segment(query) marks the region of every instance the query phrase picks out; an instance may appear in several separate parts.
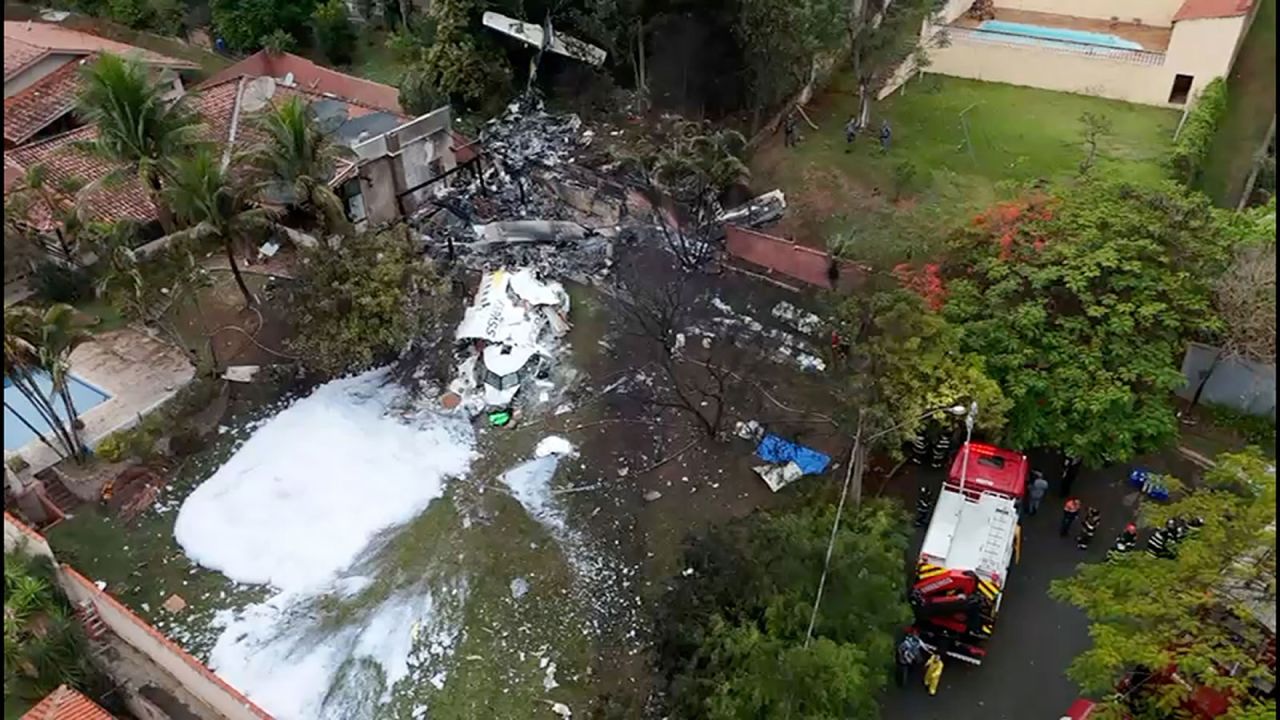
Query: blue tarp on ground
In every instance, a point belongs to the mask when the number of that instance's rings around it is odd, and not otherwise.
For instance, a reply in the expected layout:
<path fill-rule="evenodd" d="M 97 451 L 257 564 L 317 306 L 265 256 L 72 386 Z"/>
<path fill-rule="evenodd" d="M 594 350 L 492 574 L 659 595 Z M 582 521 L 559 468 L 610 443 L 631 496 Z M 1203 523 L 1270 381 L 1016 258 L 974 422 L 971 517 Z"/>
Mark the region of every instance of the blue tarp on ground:
<path fill-rule="evenodd" d="M 766 434 L 760 442 L 755 452 L 761 459 L 771 463 L 782 464 L 793 462 L 806 474 L 819 474 L 825 471 L 830 463 L 829 456 L 812 449 L 787 440 L 775 434 Z"/>

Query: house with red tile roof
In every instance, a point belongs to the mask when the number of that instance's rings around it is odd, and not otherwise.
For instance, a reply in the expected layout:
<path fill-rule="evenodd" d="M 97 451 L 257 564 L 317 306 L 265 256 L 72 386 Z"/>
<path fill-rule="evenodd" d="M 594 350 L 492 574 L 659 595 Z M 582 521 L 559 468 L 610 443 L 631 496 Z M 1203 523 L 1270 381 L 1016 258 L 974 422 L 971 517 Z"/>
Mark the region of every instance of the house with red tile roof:
<path fill-rule="evenodd" d="M 65 685 L 61 685 L 21 716 L 21 720 L 116 720 L 116 718 L 100 706 L 76 690 Z"/>
<path fill-rule="evenodd" d="M 182 91 L 180 72 L 196 69 L 195 64 L 52 23 L 5 21 L 4 57 L 5 73 L 4 134 L 6 149 L 74 126 L 72 111 L 79 88 L 78 68 L 97 54 L 107 52 L 135 57 L 146 64 L 159 70 L 164 81 L 172 84 L 176 94 Z"/>
<path fill-rule="evenodd" d="M 994 9 L 977 17 L 968 14 L 975 0 L 947 0 L 937 23 L 926 23 L 922 40 L 929 49 L 929 72 L 1103 97 L 1181 110 L 1191 104 L 1211 80 L 1228 75 L 1256 11 L 1258 0 L 1056 0 L 994 0 Z"/>

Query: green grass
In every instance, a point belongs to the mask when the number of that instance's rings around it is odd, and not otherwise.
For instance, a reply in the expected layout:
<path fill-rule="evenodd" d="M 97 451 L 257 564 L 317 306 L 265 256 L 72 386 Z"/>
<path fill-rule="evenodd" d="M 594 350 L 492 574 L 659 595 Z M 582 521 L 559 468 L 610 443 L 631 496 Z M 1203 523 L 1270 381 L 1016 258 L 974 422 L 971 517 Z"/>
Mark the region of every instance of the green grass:
<path fill-rule="evenodd" d="M 1271 120 L 1275 113 L 1276 91 L 1276 0 L 1262 0 L 1256 16 L 1242 46 L 1228 81 L 1228 105 L 1226 114 L 1210 148 L 1198 186 L 1219 205 L 1232 208 L 1236 206 L 1252 168 L 1254 154 L 1264 141 Z"/>
<path fill-rule="evenodd" d="M 370 30 L 362 35 L 357 53 L 350 69 L 352 75 L 392 86 L 398 86 L 400 76 L 404 69 L 388 46 L 391 35 L 382 31 Z"/>
<path fill-rule="evenodd" d="M 89 329 L 94 333 L 105 332 L 119 329 L 128 325 L 128 320 L 122 316 L 118 310 L 105 300 L 97 298 L 76 304 L 76 310 L 85 315 L 88 322 L 91 323 Z"/>
<path fill-rule="evenodd" d="M 809 112 L 820 131 L 801 124 L 801 145 L 785 150 L 778 139 L 759 151 L 752 165 L 758 190 L 781 187 L 798 211 L 828 219 L 855 211 L 863 215 L 885 207 L 894 193 L 894 167 L 905 161 L 916 167 L 916 179 L 905 204 L 936 215 L 935 221 L 951 221 L 1037 180 L 1055 181 L 1073 178 L 1086 154 L 1080 118 L 1086 111 L 1109 118 L 1113 128 L 1100 144 L 1094 172 L 1148 183 L 1165 177 L 1162 160 L 1178 118 L 1173 111 L 1072 94 L 932 75 L 909 83 L 905 91 L 873 106 L 872 127 L 860 134 L 851 152 L 847 152 L 842 127 L 857 110 L 857 90 L 850 78 L 842 75 Z M 894 135 L 889 153 L 881 153 L 877 138 L 881 122 L 888 118 Z M 821 223 L 808 222 L 807 231 L 820 234 L 833 230 L 831 220 Z M 969 143 L 960 117 L 963 111 L 967 124 Z"/>

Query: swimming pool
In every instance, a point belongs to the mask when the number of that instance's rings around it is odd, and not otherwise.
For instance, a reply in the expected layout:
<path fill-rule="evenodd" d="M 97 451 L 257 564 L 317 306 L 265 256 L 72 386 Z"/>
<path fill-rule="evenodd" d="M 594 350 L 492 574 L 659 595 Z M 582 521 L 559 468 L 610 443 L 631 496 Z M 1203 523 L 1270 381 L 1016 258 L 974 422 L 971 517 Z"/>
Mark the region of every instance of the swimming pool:
<path fill-rule="evenodd" d="M 1082 44 L 1130 50 L 1143 50 L 1143 46 L 1139 43 L 1109 34 L 994 20 L 986 20 L 979 25 L 979 29 L 1027 39 L 1028 44 Z"/>
<path fill-rule="evenodd" d="M 19 450 L 37 436 L 21 421 L 24 420 L 43 434 L 50 427 L 7 376 L 4 381 L 4 447 L 6 451 Z M 70 393 L 76 410 L 81 416 L 88 410 L 108 400 L 111 395 L 73 376 L 69 380 Z M 37 386 L 47 395 L 51 392 L 52 380 L 47 374 L 37 373 L 36 378 Z M 53 400 L 59 418 L 66 420 L 65 411 L 58 400 Z"/>

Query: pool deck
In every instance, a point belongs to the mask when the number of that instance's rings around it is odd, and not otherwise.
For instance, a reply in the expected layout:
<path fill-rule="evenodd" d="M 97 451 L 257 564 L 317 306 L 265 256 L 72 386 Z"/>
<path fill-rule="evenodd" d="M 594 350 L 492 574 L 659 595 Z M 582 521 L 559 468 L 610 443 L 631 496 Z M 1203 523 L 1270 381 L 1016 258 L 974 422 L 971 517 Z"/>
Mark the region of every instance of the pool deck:
<path fill-rule="evenodd" d="M 1144 51 L 1162 53 L 1167 51 L 1172 30 L 1169 28 L 1064 15 L 1018 10 L 996 7 L 994 20 L 1114 35 L 1140 44 Z M 966 15 L 955 20 L 952 24 L 961 27 L 977 29 L 982 22 Z"/>
<path fill-rule="evenodd" d="M 169 399 L 194 378 L 195 369 L 180 350 L 137 329 L 125 328 L 96 335 L 73 352 L 70 359 L 71 371 L 74 376 L 110 395 L 109 399 L 79 415 L 84 424 L 81 436 L 91 448 L 110 433 L 134 425 L 139 418 Z M 60 462 L 61 457 L 35 438 L 18 451 L 30 466 L 20 474 L 32 476 Z M 14 453 L 6 450 L 6 457 Z"/>

